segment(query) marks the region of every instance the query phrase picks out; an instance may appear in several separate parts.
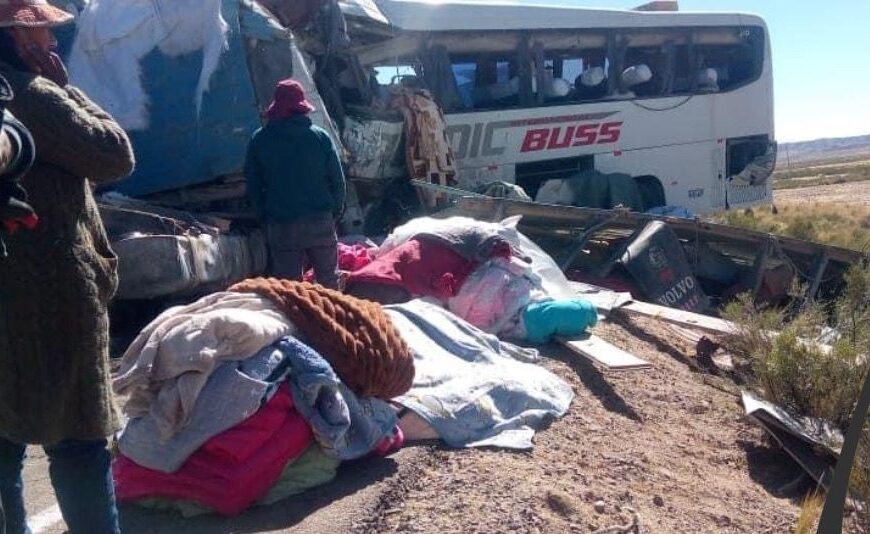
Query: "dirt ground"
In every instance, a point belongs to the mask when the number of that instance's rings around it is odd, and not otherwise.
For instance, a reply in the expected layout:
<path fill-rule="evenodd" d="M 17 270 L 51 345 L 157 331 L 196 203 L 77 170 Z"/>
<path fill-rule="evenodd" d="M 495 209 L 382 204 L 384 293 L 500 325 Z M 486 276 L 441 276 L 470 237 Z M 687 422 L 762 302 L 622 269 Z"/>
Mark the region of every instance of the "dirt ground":
<path fill-rule="evenodd" d="M 870 181 L 858 182 L 810 187 L 797 189 L 779 190 L 774 190 L 774 203 L 802 203 L 831 202 L 860 205 L 870 205 Z"/>
<path fill-rule="evenodd" d="M 635 510 L 642 532 L 791 532 L 806 485 L 781 496 L 777 491 L 801 472 L 779 451 L 770 446 L 760 430 L 745 422 L 737 396 L 707 384 L 714 379 L 693 371 L 693 350 L 660 323 L 641 320 L 623 325 L 605 324 L 597 329 L 599 335 L 653 363 L 653 369 L 602 374 L 585 361 L 567 352 L 559 352 L 545 365 L 570 382 L 577 395 L 568 414 L 537 436 L 535 450 L 526 454 L 487 450 L 435 450 L 428 457 L 416 480 L 400 480 L 365 527 L 366 532 L 622 532 L 608 527 L 633 524 Z"/>
<path fill-rule="evenodd" d="M 343 464 L 338 478 L 329 484 L 268 508 L 256 508 L 236 518 L 203 517 L 186 520 L 174 514 L 124 505 L 121 516 L 123 532 L 311 532 L 438 532 L 630 532 L 607 527 L 633 524 L 635 509 L 641 532 L 728 532 L 775 533 L 792 531 L 806 484 L 781 496 L 778 491 L 801 472 L 784 454 L 769 445 L 761 431 L 744 420 L 742 408 L 730 385 L 695 369 L 693 345 L 677 336 L 665 324 L 649 320 L 625 321 L 621 324 L 605 323 L 596 328 L 596 333 L 616 345 L 650 361 L 652 369 L 603 374 L 585 360 L 565 350 L 547 347 L 545 365 L 570 383 L 577 394 L 567 415 L 536 435 L 534 451 L 449 450 L 436 444 L 417 444 L 390 458 L 365 460 Z M 34 454 L 26 471 L 30 512 L 43 511 L 36 533 L 64 532 L 58 514 L 50 515 L 53 498 L 42 458 Z"/>

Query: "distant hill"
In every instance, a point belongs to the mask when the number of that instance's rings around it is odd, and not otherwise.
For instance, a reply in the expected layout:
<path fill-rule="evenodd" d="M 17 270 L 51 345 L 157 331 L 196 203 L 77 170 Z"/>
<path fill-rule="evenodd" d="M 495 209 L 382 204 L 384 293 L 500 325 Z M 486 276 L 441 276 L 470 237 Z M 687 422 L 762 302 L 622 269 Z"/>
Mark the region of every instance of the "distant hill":
<path fill-rule="evenodd" d="M 792 166 L 799 164 L 803 165 L 814 162 L 822 161 L 851 160 L 866 157 L 870 160 L 870 134 L 852 137 L 819 139 L 815 140 L 779 144 L 778 163 L 780 167 L 785 166 L 789 160 Z"/>

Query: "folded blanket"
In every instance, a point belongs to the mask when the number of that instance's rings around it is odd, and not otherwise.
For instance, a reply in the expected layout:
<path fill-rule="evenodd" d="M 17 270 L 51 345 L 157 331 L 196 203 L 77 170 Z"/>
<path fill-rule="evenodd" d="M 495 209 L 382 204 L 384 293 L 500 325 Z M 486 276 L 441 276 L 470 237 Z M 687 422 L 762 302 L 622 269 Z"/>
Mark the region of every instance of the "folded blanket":
<path fill-rule="evenodd" d="M 144 467 L 169 473 L 178 470 L 187 459 L 209 439 L 239 424 L 256 413 L 271 396 L 290 371 L 290 355 L 284 352 L 280 345 L 271 345 L 245 361 L 223 363 L 209 378 L 198 397 L 187 425 L 166 441 L 160 438 L 156 419 L 150 413 L 128 421 L 119 439 L 119 448 L 122 453 Z"/>
<path fill-rule="evenodd" d="M 477 264 L 464 258 L 442 243 L 426 238 L 414 238 L 378 257 L 366 266 L 348 275 L 348 285 L 351 291 L 353 286 L 358 283 L 375 283 L 403 287 L 412 297 L 431 296 L 443 301 L 456 295 L 469 275 Z"/>
<path fill-rule="evenodd" d="M 327 455 L 315 444 L 310 446 L 302 456 L 289 462 L 278 480 L 268 493 L 258 500 L 254 505 L 264 506 L 273 504 L 318 486 L 328 483 L 336 477 L 338 465 L 342 462 Z M 216 512 L 215 510 L 190 501 L 161 498 L 150 498 L 134 501 L 137 505 L 147 508 L 180 512 L 183 517 L 187 518 Z"/>
<path fill-rule="evenodd" d="M 118 395 L 130 395 L 123 409 L 129 417 L 139 417 L 151 413 L 163 440 L 168 439 L 182 428 L 188 421 L 200 392 L 211 374 L 222 362 L 245 360 L 283 336 L 293 334 L 294 328 L 284 315 L 267 299 L 255 295 L 223 292 L 210 295 L 189 305 L 170 308 L 161 314 L 140 333 L 124 354 L 118 374 L 112 384 Z"/>
<path fill-rule="evenodd" d="M 292 388 L 294 403 L 298 412 L 302 415 L 312 428 L 315 438 L 327 455 L 343 460 L 355 459 L 369 454 L 392 432 L 397 421 L 396 411 L 386 402 L 376 398 L 359 398 L 340 381 L 326 360 L 319 354 L 306 345 L 293 338 L 288 338 L 279 343 L 280 349 L 290 357 L 291 372 L 288 379 Z"/>
<path fill-rule="evenodd" d="M 308 283 L 274 279 L 258 278 L 244 281 L 231 287 L 230 291 L 259 294 L 270 299 L 300 331 L 304 340 L 327 360 L 344 384 L 361 397 L 373 397 L 389 399 L 404 393 L 410 388 L 414 377 L 414 360 L 407 346 L 380 305 Z"/>
<path fill-rule="evenodd" d="M 189 458 L 178 472 L 168 474 L 142 467 L 123 455 L 118 456 L 112 465 L 118 502 L 132 502 L 148 498 L 159 498 L 194 502 L 225 515 L 236 515 L 263 497 L 278 481 L 288 462 L 302 455 L 312 442 L 311 431 L 304 419 L 294 409 L 291 395 L 286 387 L 282 387 L 260 411 L 239 425 L 213 438 Z"/>

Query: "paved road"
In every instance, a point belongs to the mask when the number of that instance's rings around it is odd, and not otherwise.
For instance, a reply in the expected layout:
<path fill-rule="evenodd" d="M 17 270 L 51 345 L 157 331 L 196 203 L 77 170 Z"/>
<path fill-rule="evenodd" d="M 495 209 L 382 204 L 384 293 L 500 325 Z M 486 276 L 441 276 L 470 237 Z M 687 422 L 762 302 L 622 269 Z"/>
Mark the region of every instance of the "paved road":
<path fill-rule="evenodd" d="M 185 519 L 176 514 L 143 509 L 135 506 L 121 506 L 122 532 L 133 534 L 182 533 L 186 534 L 245 533 L 263 532 L 332 533 L 353 532 L 371 516 L 387 492 L 401 480 L 414 479 L 421 459 L 431 452 L 423 446 L 406 448 L 390 458 L 367 459 L 343 464 L 335 481 L 326 485 L 268 507 L 255 508 L 236 518 L 226 519 L 214 516 Z M 26 501 L 33 534 L 61 534 L 66 531 L 49 480 L 46 458 L 39 447 L 29 450 L 24 472 Z"/>

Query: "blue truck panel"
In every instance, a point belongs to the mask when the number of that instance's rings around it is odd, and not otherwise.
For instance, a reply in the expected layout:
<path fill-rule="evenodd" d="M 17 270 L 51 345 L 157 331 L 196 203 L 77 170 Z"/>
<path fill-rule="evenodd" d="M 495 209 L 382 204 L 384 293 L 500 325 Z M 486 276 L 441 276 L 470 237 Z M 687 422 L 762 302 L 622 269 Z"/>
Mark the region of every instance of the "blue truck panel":
<path fill-rule="evenodd" d="M 171 58 L 156 50 L 141 61 L 144 84 L 149 100 L 150 127 L 146 130 L 129 132 L 137 158 L 137 167 L 133 175 L 115 186 L 118 191 L 131 196 L 140 196 L 212 181 L 216 178 L 241 172 L 247 143 L 252 133 L 260 124 L 257 102 L 248 67 L 248 62 L 239 25 L 239 0 L 225 0 L 222 5 L 223 15 L 228 24 L 228 49 L 222 55 L 219 66 L 210 81 L 209 90 L 204 94 L 200 115 L 196 114 L 195 91 L 202 62 L 202 52 Z"/>

